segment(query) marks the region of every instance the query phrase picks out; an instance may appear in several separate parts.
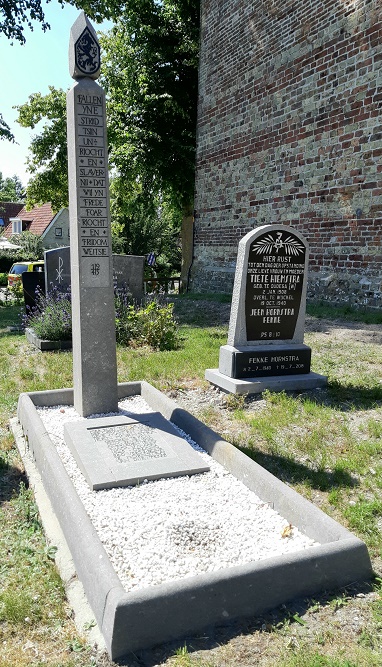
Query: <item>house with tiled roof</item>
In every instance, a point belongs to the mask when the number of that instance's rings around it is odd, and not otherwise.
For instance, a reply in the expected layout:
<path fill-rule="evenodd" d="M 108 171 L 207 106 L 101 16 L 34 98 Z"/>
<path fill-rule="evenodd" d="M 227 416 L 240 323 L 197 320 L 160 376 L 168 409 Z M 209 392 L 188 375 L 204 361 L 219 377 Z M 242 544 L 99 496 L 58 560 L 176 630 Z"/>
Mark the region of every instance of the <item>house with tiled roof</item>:
<path fill-rule="evenodd" d="M 5 202 L 0 202 L 0 231 L 4 230 L 10 223 L 10 219 L 16 217 L 23 207 L 23 203 Z"/>
<path fill-rule="evenodd" d="M 5 227 L 4 235 L 8 238 L 24 231 L 28 231 L 41 237 L 44 249 L 49 249 L 69 245 L 69 216 L 68 209 L 64 208 L 55 214 L 52 210 L 50 203 L 47 203 L 41 206 L 35 206 L 32 210 L 28 211 L 23 207 L 15 216 L 13 216 Z"/>

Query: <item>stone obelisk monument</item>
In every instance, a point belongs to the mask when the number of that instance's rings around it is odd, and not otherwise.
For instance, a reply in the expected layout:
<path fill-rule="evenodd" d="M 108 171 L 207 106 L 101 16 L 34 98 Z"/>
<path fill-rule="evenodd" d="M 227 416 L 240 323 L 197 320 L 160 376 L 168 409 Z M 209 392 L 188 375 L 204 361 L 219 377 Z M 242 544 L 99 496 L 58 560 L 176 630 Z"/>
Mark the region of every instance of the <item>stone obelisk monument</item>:
<path fill-rule="evenodd" d="M 118 411 L 115 323 L 109 202 L 108 168 L 105 102 L 105 92 L 96 82 L 100 72 L 100 48 L 96 34 L 83 11 L 74 24 L 70 33 L 69 61 L 70 75 L 77 81 L 67 95 L 69 198 L 73 337 L 73 368 L 74 406 L 81 416 Z"/>

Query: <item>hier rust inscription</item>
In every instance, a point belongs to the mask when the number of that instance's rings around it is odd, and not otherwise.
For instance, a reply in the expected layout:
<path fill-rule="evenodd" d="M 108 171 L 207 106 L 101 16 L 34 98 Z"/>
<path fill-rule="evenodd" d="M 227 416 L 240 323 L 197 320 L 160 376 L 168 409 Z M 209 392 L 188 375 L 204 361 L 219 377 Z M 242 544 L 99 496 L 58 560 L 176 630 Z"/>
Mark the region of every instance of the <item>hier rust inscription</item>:
<path fill-rule="evenodd" d="M 300 308 L 304 274 L 306 248 L 299 238 L 287 230 L 266 232 L 252 241 L 249 252 L 247 272 L 245 306 L 247 340 L 274 341 L 293 338 Z"/>

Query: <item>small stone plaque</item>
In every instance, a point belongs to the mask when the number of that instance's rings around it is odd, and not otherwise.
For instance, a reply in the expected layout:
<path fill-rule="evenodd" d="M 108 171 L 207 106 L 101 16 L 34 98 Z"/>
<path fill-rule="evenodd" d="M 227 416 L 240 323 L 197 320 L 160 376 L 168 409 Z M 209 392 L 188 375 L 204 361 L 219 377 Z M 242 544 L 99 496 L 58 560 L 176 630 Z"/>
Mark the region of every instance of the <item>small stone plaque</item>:
<path fill-rule="evenodd" d="M 152 413 L 145 415 L 137 415 L 132 417 L 116 416 L 64 424 L 64 438 L 85 478 L 93 490 L 124 486 L 136 485 L 146 480 L 155 480 L 160 478 L 194 474 L 208 471 L 209 467 L 185 439 L 180 437 L 173 426 L 159 413 Z"/>
<path fill-rule="evenodd" d="M 141 424 L 137 422 L 129 425 L 107 426 L 108 427 L 90 429 L 92 437 L 98 442 L 105 441 L 115 458 L 121 463 L 127 463 L 131 461 L 141 461 L 153 458 L 162 458 L 167 456 L 166 452 L 157 442 L 153 433 L 153 427 L 146 424 Z"/>
<path fill-rule="evenodd" d="M 256 351 L 236 352 L 233 355 L 233 378 L 241 378 L 305 374 L 310 373 L 311 349 L 305 345 L 303 349 L 291 348 L 287 350 L 282 350 L 272 349 L 269 345 L 269 348 L 261 352 Z"/>

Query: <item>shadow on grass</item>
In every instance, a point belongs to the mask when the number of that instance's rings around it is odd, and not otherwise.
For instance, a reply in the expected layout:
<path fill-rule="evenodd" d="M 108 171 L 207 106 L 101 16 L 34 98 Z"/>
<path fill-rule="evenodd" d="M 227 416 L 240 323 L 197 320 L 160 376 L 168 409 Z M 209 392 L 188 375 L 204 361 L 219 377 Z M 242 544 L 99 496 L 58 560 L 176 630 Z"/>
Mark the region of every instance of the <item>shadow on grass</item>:
<path fill-rule="evenodd" d="M 27 477 L 20 469 L 7 463 L 5 459 L 4 453 L 0 451 L 0 505 L 10 500 L 19 494 L 21 485 L 28 489 L 29 483 Z"/>
<path fill-rule="evenodd" d="M 352 488 L 359 485 L 359 481 L 346 471 L 339 469 L 335 469 L 332 471 L 321 469 L 314 470 L 303 464 L 298 462 L 291 458 L 264 453 L 250 448 L 240 447 L 240 450 L 257 463 L 285 483 L 291 484 L 306 483 L 312 488 L 327 492 L 337 488 Z"/>
<path fill-rule="evenodd" d="M 335 380 L 328 382 L 327 387 L 323 390 L 307 392 L 301 396 L 307 397 L 318 405 L 328 406 L 346 412 L 355 409 L 373 409 L 382 403 L 382 384 L 369 387 L 350 384 L 344 384 Z"/>

